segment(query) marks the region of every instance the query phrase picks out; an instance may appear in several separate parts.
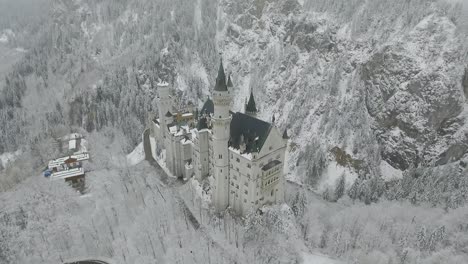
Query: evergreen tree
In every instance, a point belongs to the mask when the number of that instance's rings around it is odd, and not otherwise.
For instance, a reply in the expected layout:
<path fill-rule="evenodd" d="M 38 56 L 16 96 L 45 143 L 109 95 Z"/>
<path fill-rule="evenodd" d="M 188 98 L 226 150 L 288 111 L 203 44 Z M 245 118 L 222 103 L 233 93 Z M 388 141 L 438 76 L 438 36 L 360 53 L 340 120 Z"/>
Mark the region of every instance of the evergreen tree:
<path fill-rule="evenodd" d="M 339 200 L 345 193 L 345 174 L 343 173 L 337 181 L 335 188 L 334 194 L 335 198 L 335 200 Z"/>

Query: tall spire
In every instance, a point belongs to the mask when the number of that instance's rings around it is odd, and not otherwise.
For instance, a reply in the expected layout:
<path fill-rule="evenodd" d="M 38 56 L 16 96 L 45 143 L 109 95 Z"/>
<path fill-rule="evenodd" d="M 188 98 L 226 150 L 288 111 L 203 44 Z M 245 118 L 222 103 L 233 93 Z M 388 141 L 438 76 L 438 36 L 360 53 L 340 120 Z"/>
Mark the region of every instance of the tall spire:
<path fill-rule="evenodd" d="M 256 114 L 258 111 L 256 107 L 256 104 L 254 99 L 253 92 L 251 91 L 249 100 L 246 106 L 246 113 L 249 114 Z"/>
<path fill-rule="evenodd" d="M 216 84 L 214 90 L 217 91 L 227 91 L 226 78 L 222 60 L 221 58 L 220 63 L 219 69 L 218 71 L 218 75 L 216 79 Z"/>

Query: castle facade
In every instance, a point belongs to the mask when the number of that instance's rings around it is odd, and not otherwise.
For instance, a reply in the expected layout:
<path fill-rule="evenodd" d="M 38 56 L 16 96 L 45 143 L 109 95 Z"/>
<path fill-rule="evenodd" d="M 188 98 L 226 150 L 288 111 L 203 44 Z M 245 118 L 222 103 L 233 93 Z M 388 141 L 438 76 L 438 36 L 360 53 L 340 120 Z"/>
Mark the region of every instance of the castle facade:
<path fill-rule="evenodd" d="M 230 76 L 227 78 L 221 61 L 211 99 L 206 101 L 200 111 L 191 105 L 182 110 L 175 109 L 169 86 L 166 82 L 158 84 L 158 106 L 159 118 L 151 119 L 151 129 L 152 135 L 156 140 L 159 151 L 165 153 L 165 160 L 167 168 L 177 177 L 186 178 L 195 177 L 200 181 L 212 174 L 214 180 L 212 186 L 212 204 L 219 213 L 229 208 L 239 214 L 244 215 L 265 205 L 284 202 L 284 189 L 285 181 L 283 170 L 288 137 L 286 131 L 282 135 L 274 124 L 256 118 L 257 109 L 252 92 L 245 108 L 245 113 L 231 112 L 230 107 L 233 95 L 233 86 Z"/>

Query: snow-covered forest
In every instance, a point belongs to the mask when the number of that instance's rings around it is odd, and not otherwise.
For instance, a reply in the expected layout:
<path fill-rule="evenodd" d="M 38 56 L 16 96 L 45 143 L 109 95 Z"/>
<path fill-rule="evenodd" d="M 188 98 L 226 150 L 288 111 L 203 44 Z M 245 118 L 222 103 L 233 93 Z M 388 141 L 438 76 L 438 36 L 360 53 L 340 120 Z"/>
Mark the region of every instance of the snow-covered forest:
<path fill-rule="evenodd" d="M 79 257 L 108 257 L 119 263 L 307 263 L 457 263 L 468 263 L 468 102 L 468 2 L 463 0 L 141 0 L 0 0 L 0 263 L 56 263 Z M 140 143 L 147 120 L 157 109 L 155 84 L 162 79 L 176 87 L 174 95 L 182 104 L 190 100 L 201 106 L 213 89 L 220 53 L 233 80 L 235 97 L 232 109 L 239 112 L 252 89 L 262 118 L 269 121 L 274 113 L 280 129 L 288 128 L 291 139 L 286 170 L 288 182 L 286 205 L 267 208 L 263 214 L 254 214 L 243 220 L 229 216 L 214 218 L 202 202 L 190 200 L 190 182 L 181 186 L 164 180 L 162 173 L 145 161 L 134 165 L 126 164 L 125 157 Z M 57 154 L 49 147 L 54 139 L 72 131 L 81 133 L 89 137 L 93 171 L 87 177 L 87 195 L 81 196 L 61 182 L 49 183 L 40 174 L 49 159 Z"/>

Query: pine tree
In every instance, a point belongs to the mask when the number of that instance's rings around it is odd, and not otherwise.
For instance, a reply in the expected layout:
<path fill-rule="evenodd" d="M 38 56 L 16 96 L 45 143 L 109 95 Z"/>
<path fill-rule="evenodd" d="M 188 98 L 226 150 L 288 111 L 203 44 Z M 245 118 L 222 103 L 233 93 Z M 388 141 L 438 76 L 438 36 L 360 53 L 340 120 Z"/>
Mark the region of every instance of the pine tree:
<path fill-rule="evenodd" d="M 334 196 L 335 196 L 335 200 L 339 200 L 344 195 L 345 191 L 345 174 L 343 173 L 337 181 L 337 183 L 335 187 Z"/>

